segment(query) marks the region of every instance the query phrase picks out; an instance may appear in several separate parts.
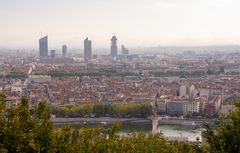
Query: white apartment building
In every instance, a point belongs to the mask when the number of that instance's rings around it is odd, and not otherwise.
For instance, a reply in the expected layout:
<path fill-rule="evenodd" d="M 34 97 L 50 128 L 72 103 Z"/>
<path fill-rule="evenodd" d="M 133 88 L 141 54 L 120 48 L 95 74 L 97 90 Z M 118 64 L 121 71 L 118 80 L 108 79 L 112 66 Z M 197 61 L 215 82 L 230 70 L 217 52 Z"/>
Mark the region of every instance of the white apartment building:
<path fill-rule="evenodd" d="M 185 102 L 183 106 L 183 111 L 185 116 L 186 115 L 194 113 L 199 113 L 200 109 L 200 102 Z"/>

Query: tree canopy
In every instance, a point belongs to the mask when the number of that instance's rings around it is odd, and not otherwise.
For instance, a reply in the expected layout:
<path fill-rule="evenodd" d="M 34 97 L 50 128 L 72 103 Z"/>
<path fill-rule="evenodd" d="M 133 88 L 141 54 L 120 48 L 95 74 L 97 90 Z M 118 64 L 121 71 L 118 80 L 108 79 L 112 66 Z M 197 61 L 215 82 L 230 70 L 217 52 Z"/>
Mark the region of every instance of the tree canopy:
<path fill-rule="evenodd" d="M 52 113 L 56 115 L 58 117 L 76 117 L 89 116 L 92 114 L 96 115 L 98 117 L 107 117 L 105 116 L 114 117 L 125 118 L 134 117 L 141 118 L 145 118 L 149 117 L 152 113 L 152 109 L 150 103 L 129 103 L 127 104 L 84 104 L 76 106 L 57 107 L 53 107 L 52 109 Z"/>
<path fill-rule="evenodd" d="M 230 112 L 230 113 L 227 119 L 222 120 L 220 124 L 214 129 L 211 128 L 207 125 L 205 126 L 207 130 L 206 133 L 207 142 L 208 142 L 211 149 L 210 150 L 211 153 L 240 153 L 240 101 L 239 101 L 235 103 L 236 109 L 235 111 Z"/>

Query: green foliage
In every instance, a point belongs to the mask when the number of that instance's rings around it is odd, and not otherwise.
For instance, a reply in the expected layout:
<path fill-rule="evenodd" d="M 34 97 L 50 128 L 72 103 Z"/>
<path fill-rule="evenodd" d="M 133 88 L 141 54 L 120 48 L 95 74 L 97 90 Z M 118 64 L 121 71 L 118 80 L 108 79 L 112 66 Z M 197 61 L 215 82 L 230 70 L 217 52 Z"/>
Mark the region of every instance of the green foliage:
<path fill-rule="evenodd" d="M 181 77 L 185 76 L 190 77 L 200 77 L 205 75 L 205 71 L 195 71 L 191 72 L 185 71 L 169 71 L 165 72 L 151 72 L 149 73 L 156 77 L 165 77 L 176 76 Z"/>
<path fill-rule="evenodd" d="M 4 111 L 5 105 L 6 99 L 5 101 L 6 96 L 2 93 L 0 93 L 0 113 L 2 113 L 3 109 Z"/>
<path fill-rule="evenodd" d="M 100 70 L 98 71 L 91 71 L 87 72 L 89 71 L 83 72 L 71 72 L 57 71 L 53 71 L 42 73 L 35 73 L 36 75 L 40 75 L 44 74 L 45 75 L 49 75 L 53 77 L 58 77 L 75 76 L 80 76 L 78 77 L 87 76 L 135 76 L 138 74 L 126 71 L 107 70 Z"/>
<path fill-rule="evenodd" d="M 0 76 L 0 77 L 9 78 L 19 78 L 20 79 L 28 77 L 27 76 L 27 74 L 26 73 L 18 72 L 11 72 L 9 73 L 4 76 Z"/>
<path fill-rule="evenodd" d="M 4 108 L 2 113 L 0 117 L 0 150 L 4 151 L 5 149 L 9 152 L 24 152 L 28 153 L 33 152 L 50 152 L 51 148 L 51 143 L 52 139 L 51 130 L 53 129 L 53 125 L 50 120 L 49 115 L 50 117 L 50 111 L 46 111 L 46 105 L 44 102 L 40 103 L 39 107 L 38 107 L 37 111 L 30 110 L 28 105 L 28 101 L 26 98 L 22 98 L 21 103 L 16 107 L 8 109 Z M 5 101 L 3 96 L 0 96 L 0 101 Z"/>
<path fill-rule="evenodd" d="M 52 113 L 59 117 L 74 117 L 91 116 L 89 115 L 94 114 L 98 117 L 102 117 L 106 116 L 115 117 L 126 118 L 133 117 L 144 118 L 149 117 L 152 113 L 152 109 L 150 104 L 148 103 L 138 103 L 140 104 L 134 103 L 130 103 L 128 104 L 83 104 L 83 105 L 68 107 L 70 106 L 64 107 L 55 107 L 52 109 Z"/>
<path fill-rule="evenodd" d="M 210 128 L 210 127 L 206 125 L 207 130 L 206 133 L 207 140 L 210 146 L 210 152 L 213 153 L 240 153 L 240 101 L 239 101 L 237 102 L 236 103 L 236 111 L 230 113 L 230 114 L 228 117 L 228 119 L 222 121 L 220 125 L 214 130 Z"/>

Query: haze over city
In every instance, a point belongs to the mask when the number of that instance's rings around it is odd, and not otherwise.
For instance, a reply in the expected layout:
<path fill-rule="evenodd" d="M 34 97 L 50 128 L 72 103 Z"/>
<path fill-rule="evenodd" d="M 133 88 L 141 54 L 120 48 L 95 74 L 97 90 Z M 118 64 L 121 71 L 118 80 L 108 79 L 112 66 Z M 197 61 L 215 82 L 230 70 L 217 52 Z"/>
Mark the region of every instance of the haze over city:
<path fill-rule="evenodd" d="M 109 48 L 110 38 L 114 32 L 118 36 L 119 44 L 126 44 L 129 48 L 138 47 L 169 46 L 232 45 L 236 45 L 240 44 L 240 30 L 239 32 L 240 22 L 239 18 L 240 12 L 240 0 L 100 0 L 90 0 L 86 1 L 82 0 L 43 0 L 39 1 L 35 0 L 0 0 L 0 8 L 1 12 L 0 17 L 1 21 L 0 36 L 0 48 L 29 48 L 38 49 L 37 40 L 41 37 L 41 33 L 49 36 L 49 44 L 50 48 L 55 48 L 67 43 L 70 48 L 83 48 L 82 40 L 88 36 L 93 42 L 93 48 Z"/>
<path fill-rule="evenodd" d="M 0 153 L 150 153 L 240 153 L 240 19 L 240 0 L 0 0 L 0 148 Z"/>

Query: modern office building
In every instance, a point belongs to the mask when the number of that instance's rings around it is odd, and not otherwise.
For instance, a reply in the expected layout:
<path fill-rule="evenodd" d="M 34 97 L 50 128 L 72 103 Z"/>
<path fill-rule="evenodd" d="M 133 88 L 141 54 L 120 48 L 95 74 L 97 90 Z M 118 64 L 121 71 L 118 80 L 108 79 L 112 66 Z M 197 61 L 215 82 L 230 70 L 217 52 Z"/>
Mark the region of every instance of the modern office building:
<path fill-rule="evenodd" d="M 117 56 L 117 40 L 116 36 L 112 36 L 111 41 L 111 56 L 114 58 L 118 57 Z"/>
<path fill-rule="evenodd" d="M 48 57 L 48 36 L 46 36 L 40 39 L 39 40 L 39 58 L 42 59 L 40 58 L 44 58 Z"/>
<path fill-rule="evenodd" d="M 129 54 L 129 50 L 126 48 L 124 47 L 126 46 L 122 45 L 122 55 L 128 55 Z"/>
<path fill-rule="evenodd" d="M 90 39 L 89 41 L 87 37 L 84 41 L 84 61 L 86 62 L 90 60 L 91 60 L 92 56 L 92 44 Z"/>
<path fill-rule="evenodd" d="M 64 45 L 62 47 L 62 57 L 67 57 L 67 47 L 68 46 Z"/>
<path fill-rule="evenodd" d="M 56 57 L 56 51 L 55 50 L 51 50 L 50 53 L 51 57 L 54 58 Z"/>

